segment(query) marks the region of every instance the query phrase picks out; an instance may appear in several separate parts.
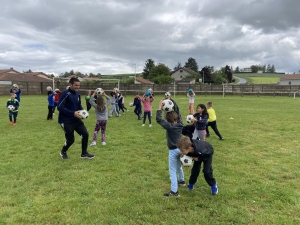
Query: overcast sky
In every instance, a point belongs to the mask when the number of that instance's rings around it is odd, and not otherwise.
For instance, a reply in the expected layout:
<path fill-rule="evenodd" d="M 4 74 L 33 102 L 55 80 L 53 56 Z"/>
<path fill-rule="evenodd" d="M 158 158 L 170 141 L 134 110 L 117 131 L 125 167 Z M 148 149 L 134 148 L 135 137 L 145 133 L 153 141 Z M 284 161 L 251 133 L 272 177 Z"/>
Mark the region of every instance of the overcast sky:
<path fill-rule="evenodd" d="M 237 66 L 244 68 L 259 64 L 274 65 L 277 72 L 293 73 L 300 71 L 300 0 L 160 0 L 0 0 L 1 11 L 0 18 L 0 69 L 8 69 L 12 67 L 21 72 L 28 70 L 59 74 L 72 70 L 84 73 L 118 74 L 123 73 L 134 73 L 136 64 L 136 72 L 142 72 L 147 59 L 153 59 L 156 64 L 162 63 L 172 69 L 180 62 L 183 67 L 190 57 L 195 59 L 200 69 L 206 65 L 214 66 L 216 70 L 229 64 L 234 70 Z"/>

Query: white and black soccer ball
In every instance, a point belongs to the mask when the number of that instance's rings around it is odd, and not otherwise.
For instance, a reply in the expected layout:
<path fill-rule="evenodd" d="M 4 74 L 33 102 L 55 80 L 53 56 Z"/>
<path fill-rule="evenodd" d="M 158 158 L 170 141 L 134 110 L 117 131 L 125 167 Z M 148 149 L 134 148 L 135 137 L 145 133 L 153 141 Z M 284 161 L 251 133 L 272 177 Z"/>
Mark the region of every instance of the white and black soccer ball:
<path fill-rule="evenodd" d="M 51 89 L 51 87 L 49 86 L 45 89 L 48 91 L 52 90 Z"/>
<path fill-rule="evenodd" d="M 77 111 L 79 112 L 79 116 L 80 114 L 82 119 L 87 119 L 89 115 L 88 111 L 84 109 L 82 110 Z"/>
<path fill-rule="evenodd" d="M 116 86 L 113 90 L 115 92 L 119 92 L 119 90 Z"/>
<path fill-rule="evenodd" d="M 192 115 L 188 115 L 186 118 L 186 122 L 188 123 L 192 123 L 192 119 L 194 119 L 194 116 Z"/>
<path fill-rule="evenodd" d="M 7 106 L 7 109 L 10 111 L 12 111 L 16 108 L 12 105 L 8 105 L 10 106 Z"/>
<path fill-rule="evenodd" d="M 131 103 L 130 101 L 129 106 L 132 107 L 133 105 L 132 101 Z"/>
<path fill-rule="evenodd" d="M 171 93 L 170 92 L 166 92 L 165 95 L 165 99 L 167 99 L 171 97 Z"/>
<path fill-rule="evenodd" d="M 13 84 L 12 87 L 18 89 L 18 85 L 17 84 Z"/>
<path fill-rule="evenodd" d="M 187 167 L 192 166 L 194 161 L 192 157 L 185 155 L 182 154 L 180 157 L 180 162 L 181 160 L 182 165 Z"/>
<path fill-rule="evenodd" d="M 97 95 L 102 95 L 104 91 L 102 88 L 97 88 L 96 91 Z"/>
<path fill-rule="evenodd" d="M 164 101 L 163 99 L 162 106 L 162 110 L 166 112 L 169 112 L 174 111 L 174 104 L 171 100 L 167 99 L 165 99 Z"/>
<path fill-rule="evenodd" d="M 148 90 L 151 94 L 153 91 L 150 87 Z"/>

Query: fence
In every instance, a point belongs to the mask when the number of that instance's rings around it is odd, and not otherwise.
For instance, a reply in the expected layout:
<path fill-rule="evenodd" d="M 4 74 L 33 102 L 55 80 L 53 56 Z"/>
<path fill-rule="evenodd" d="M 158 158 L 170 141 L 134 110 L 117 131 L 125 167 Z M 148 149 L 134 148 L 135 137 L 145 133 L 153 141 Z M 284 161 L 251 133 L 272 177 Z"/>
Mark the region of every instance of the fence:
<path fill-rule="evenodd" d="M 161 85 L 155 84 L 151 85 L 135 84 L 120 84 L 119 89 L 124 95 L 134 95 L 137 91 L 141 94 L 150 88 L 152 89 L 155 94 L 163 94 L 167 91 L 171 92 L 173 96 L 174 95 L 181 94 L 185 94 L 188 89 L 192 88 L 196 94 L 211 95 L 241 95 L 239 96 L 248 95 L 256 95 L 259 97 L 260 95 L 283 96 L 294 96 L 294 93 L 300 93 L 300 85 L 279 85 L 257 84 L 249 85 L 245 84 L 237 85 L 233 84 L 215 85 L 203 84 L 199 85 L 195 84 L 181 84 Z M 22 91 L 22 95 L 46 95 L 47 93 L 46 86 L 53 86 L 52 82 L 47 83 L 37 82 L 17 82 Z M 94 90 L 99 87 L 103 88 L 107 92 L 113 91 L 113 88 L 118 86 L 117 81 L 115 84 L 87 83 L 81 82 L 80 92 L 85 94 L 87 90 Z M 10 90 L 11 86 L 10 84 L 0 84 L 0 95 L 8 95 Z M 64 91 L 68 85 L 66 83 L 56 82 L 54 87 Z"/>

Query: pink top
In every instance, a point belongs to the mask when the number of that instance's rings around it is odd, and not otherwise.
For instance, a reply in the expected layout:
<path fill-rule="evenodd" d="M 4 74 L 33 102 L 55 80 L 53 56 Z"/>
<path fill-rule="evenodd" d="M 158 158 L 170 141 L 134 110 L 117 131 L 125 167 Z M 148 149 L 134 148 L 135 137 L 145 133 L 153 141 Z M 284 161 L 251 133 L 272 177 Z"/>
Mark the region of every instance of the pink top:
<path fill-rule="evenodd" d="M 146 100 L 143 98 L 141 98 L 142 103 L 143 101 L 144 108 L 144 112 L 150 112 L 152 109 L 152 105 L 151 104 L 153 100 L 154 102 L 154 97 L 153 97 L 151 98 L 149 99 L 151 100 Z"/>

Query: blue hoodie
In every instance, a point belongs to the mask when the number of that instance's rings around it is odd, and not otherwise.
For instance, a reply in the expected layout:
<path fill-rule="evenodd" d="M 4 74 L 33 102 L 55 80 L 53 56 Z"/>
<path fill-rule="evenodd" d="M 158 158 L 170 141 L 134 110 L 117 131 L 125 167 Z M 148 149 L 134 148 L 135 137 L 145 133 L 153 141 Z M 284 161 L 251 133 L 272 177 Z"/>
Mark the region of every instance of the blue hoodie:
<path fill-rule="evenodd" d="M 72 91 L 70 88 L 61 93 L 58 104 L 58 111 L 60 112 L 58 118 L 58 122 L 61 123 L 74 122 L 72 121 L 80 120 L 80 119 L 75 117 L 74 114 L 75 111 L 82 110 L 83 108 L 81 104 L 81 102 L 80 93 L 78 92 Z"/>

